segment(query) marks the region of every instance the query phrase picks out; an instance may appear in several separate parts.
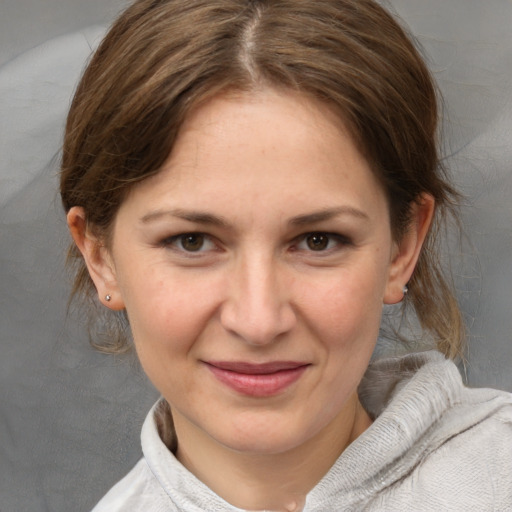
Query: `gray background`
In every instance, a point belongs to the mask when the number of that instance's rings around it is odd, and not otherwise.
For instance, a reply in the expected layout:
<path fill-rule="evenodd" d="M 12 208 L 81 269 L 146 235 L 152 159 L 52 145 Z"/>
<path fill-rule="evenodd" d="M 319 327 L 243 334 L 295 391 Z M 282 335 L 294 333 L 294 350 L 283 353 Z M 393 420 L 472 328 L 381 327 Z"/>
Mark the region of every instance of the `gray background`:
<path fill-rule="evenodd" d="M 63 265 L 68 239 L 56 190 L 59 149 L 66 109 L 81 69 L 107 24 L 124 3 L 117 0 L 0 0 L 0 467 L 0 512 L 50 511 L 54 512 L 87 511 L 140 457 L 138 437 L 142 419 L 157 395 L 132 359 L 100 355 L 88 347 L 86 334 L 75 315 L 65 316 L 69 284 Z M 454 270 L 458 294 L 467 320 L 469 340 L 465 373 L 470 384 L 512 390 L 512 163 L 512 0 L 395 0 L 390 3 L 402 15 L 423 46 L 446 99 L 444 136 L 448 167 L 466 197 L 461 213 L 469 240 L 464 240 L 460 250 L 454 242 L 447 244 L 445 258 Z"/>

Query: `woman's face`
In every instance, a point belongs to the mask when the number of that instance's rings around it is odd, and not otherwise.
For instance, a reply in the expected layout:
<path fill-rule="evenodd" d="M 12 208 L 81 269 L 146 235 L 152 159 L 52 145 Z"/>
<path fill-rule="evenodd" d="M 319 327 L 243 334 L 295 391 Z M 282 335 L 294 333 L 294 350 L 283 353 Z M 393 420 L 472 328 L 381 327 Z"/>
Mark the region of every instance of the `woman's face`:
<path fill-rule="evenodd" d="M 337 118 L 326 108 L 302 96 L 266 90 L 249 95 L 226 95 L 212 100 L 191 113 L 162 172 L 134 187 L 120 208 L 115 221 L 108 263 L 112 271 L 108 290 L 116 307 L 126 307 L 140 361 L 152 382 L 171 405 L 178 425 L 234 450 L 261 453 L 278 453 L 298 446 L 346 421 L 347 408 L 357 400 L 356 390 L 376 343 L 383 302 L 395 302 L 405 281 L 401 251 L 392 240 L 386 197 L 366 162 Z"/>

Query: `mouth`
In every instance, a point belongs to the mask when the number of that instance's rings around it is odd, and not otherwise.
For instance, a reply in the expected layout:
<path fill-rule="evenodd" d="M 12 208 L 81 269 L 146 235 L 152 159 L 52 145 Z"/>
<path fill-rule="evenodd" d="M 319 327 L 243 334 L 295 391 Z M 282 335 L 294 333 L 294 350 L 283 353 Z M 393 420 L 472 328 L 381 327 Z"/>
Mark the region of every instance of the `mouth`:
<path fill-rule="evenodd" d="M 280 393 L 297 381 L 311 364 L 307 363 L 290 361 L 276 361 L 258 364 L 243 362 L 208 361 L 204 363 L 217 380 L 237 392 L 244 395 L 256 397 L 269 397 Z"/>

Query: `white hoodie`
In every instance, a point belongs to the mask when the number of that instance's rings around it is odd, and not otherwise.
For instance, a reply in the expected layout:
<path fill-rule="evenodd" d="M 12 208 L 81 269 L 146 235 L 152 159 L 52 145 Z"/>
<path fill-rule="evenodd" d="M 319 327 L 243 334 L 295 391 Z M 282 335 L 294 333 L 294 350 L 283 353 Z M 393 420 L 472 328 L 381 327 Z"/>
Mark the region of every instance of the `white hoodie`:
<path fill-rule="evenodd" d="M 479 511 L 512 511 L 512 394 L 489 389 L 469 389 L 464 386 L 456 366 L 437 352 L 426 352 L 398 358 L 383 359 L 371 364 L 359 388 L 360 400 L 375 422 L 344 451 L 330 470 L 306 497 L 304 512 L 378 511 Z M 162 408 L 159 401 L 148 414 L 142 430 L 142 447 L 144 456 L 128 475 L 112 488 L 92 512 L 168 512 L 241 511 L 218 496 L 181 465 L 159 437 L 155 416 Z"/>

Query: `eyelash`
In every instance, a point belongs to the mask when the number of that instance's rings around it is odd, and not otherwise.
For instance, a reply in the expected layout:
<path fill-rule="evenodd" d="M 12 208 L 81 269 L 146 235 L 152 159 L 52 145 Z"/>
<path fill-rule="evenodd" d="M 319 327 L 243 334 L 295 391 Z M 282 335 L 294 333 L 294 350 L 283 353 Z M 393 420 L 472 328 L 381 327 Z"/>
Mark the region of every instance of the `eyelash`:
<path fill-rule="evenodd" d="M 203 247 L 205 242 L 213 245 L 211 246 L 218 247 L 212 240 L 212 236 L 199 232 L 186 232 L 188 233 L 183 233 L 166 238 L 159 243 L 159 245 L 165 248 L 171 248 L 190 257 L 204 253 Z M 188 238 L 203 238 L 203 243 L 196 251 L 192 250 L 188 250 L 183 247 L 183 242 Z M 181 241 L 181 248 L 179 245 Z"/>
<path fill-rule="evenodd" d="M 352 241 L 347 237 L 339 234 L 320 231 L 314 231 L 300 235 L 294 239 L 290 248 L 292 252 L 303 251 L 320 256 L 325 256 L 352 244 Z M 187 232 L 165 238 L 158 245 L 165 248 L 171 248 L 190 257 L 197 257 L 211 250 L 218 249 L 218 244 L 215 243 L 210 235 L 200 232 Z M 202 242 L 200 246 L 197 250 L 187 250 L 183 244 L 187 238 L 202 238 Z M 317 238 L 317 242 L 320 246 L 320 250 L 315 250 L 311 248 L 300 248 L 300 244 L 308 244 L 308 237 L 312 239 Z M 326 239 L 327 247 L 321 247 L 322 238 Z M 204 249 L 204 244 L 210 244 L 213 247 Z M 334 243 L 335 247 L 328 247 Z"/>
<path fill-rule="evenodd" d="M 303 243 L 308 244 L 308 238 L 327 238 L 327 246 L 316 251 L 310 247 L 305 251 L 314 254 L 315 252 L 319 256 L 330 254 L 352 244 L 351 240 L 345 236 L 339 234 L 320 231 L 316 231 L 302 234 L 296 239 L 299 243 L 295 244 L 295 248 Z M 328 247 L 332 243 L 336 245 L 333 247 Z"/>

